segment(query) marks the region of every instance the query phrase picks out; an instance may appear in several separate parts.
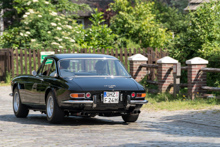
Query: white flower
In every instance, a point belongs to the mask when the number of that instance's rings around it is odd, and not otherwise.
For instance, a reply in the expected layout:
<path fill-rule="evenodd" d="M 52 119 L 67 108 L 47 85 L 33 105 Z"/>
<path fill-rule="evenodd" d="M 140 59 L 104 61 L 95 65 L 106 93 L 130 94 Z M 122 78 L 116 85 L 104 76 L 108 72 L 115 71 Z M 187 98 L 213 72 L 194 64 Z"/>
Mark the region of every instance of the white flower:
<path fill-rule="evenodd" d="M 59 43 L 53 42 L 50 44 L 55 45 L 59 45 Z"/>
<path fill-rule="evenodd" d="M 67 28 L 71 29 L 73 28 L 69 25 L 66 25 Z"/>
<path fill-rule="evenodd" d="M 23 22 L 26 24 L 28 24 L 28 22 Z"/>
<path fill-rule="evenodd" d="M 60 25 L 61 25 L 61 23 L 57 23 Z"/>
<path fill-rule="evenodd" d="M 31 29 L 29 27 L 25 27 L 25 29 Z"/>
<path fill-rule="evenodd" d="M 57 15 L 57 13 L 53 11 L 50 13 L 50 15 L 55 16 Z"/>
<path fill-rule="evenodd" d="M 37 40 L 35 39 L 31 39 L 31 42 L 35 42 Z"/>
<path fill-rule="evenodd" d="M 19 34 L 22 36 L 25 34 L 21 33 Z"/>
<path fill-rule="evenodd" d="M 27 37 L 29 35 L 25 34 L 23 35 Z"/>
<path fill-rule="evenodd" d="M 27 15 L 30 15 L 30 13 L 28 12 L 24 13 Z"/>
<path fill-rule="evenodd" d="M 71 39 L 70 42 L 75 42 L 75 40 Z"/>
<path fill-rule="evenodd" d="M 63 37 L 63 38 L 67 39 L 71 39 L 68 37 Z"/>
<path fill-rule="evenodd" d="M 46 32 L 49 34 L 52 32 L 50 31 Z"/>
<path fill-rule="evenodd" d="M 50 3 L 46 1 L 43 3 L 48 4 Z"/>
<path fill-rule="evenodd" d="M 60 21 L 60 19 L 58 18 L 56 18 L 54 19 Z"/>
<path fill-rule="evenodd" d="M 32 9 L 27 10 L 31 13 L 34 13 L 34 10 Z"/>
<path fill-rule="evenodd" d="M 38 17 L 42 17 L 42 15 L 38 15 Z"/>
<path fill-rule="evenodd" d="M 31 1 L 27 2 L 27 5 L 30 5 L 31 3 Z"/>
<path fill-rule="evenodd" d="M 26 33 L 27 34 L 31 34 L 28 30 Z"/>
<path fill-rule="evenodd" d="M 24 18 L 28 17 L 26 16 L 28 15 L 23 15 Z"/>
<path fill-rule="evenodd" d="M 52 26 L 57 26 L 57 24 L 55 23 L 51 23 Z"/>
<path fill-rule="evenodd" d="M 58 27 L 57 26 L 57 30 L 62 30 L 62 28 Z"/>
<path fill-rule="evenodd" d="M 77 31 L 76 31 L 76 33 L 81 33 Z"/>
<path fill-rule="evenodd" d="M 216 9 L 215 8 L 215 6 L 211 7 L 212 10 Z"/>
<path fill-rule="evenodd" d="M 59 46 L 59 48 L 63 48 L 63 46 Z"/>
<path fill-rule="evenodd" d="M 58 41 L 62 41 L 62 39 L 58 39 Z"/>
<path fill-rule="evenodd" d="M 85 36 L 88 36 L 86 33 Z"/>
<path fill-rule="evenodd" d="M 33 2 L 38 2 L 38 0 L 33 0 Z"/>

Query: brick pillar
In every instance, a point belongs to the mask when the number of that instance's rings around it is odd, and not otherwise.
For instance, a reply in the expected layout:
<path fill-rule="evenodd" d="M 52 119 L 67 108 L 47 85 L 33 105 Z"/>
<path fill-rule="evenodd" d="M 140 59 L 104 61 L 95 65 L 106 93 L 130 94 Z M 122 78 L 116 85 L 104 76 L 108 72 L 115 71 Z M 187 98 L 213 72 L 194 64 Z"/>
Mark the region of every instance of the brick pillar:
<path fill-rule="evenodd" d="M 178 61 L 168 56 L 167 56 L 162 58 L 158 60 L 157 61 L 158 67 L 157 74 L 158 84 L 158 88 L 159 92 L 168 92 L 173 93 L 173 86 L 170 85 L 173 84 L 174 80 L 173 79 L 173 65 L 178 63 Z"/>
<path fill-rule="evenodd" d="M 189 96 L 192 100 L 193 99 L 197 96 L 195 95 L 201 95 L 205 92 L 201 89 L 201 86 L 206 86 L 206 79 L 207 77 L 206 72 L 203 72 L 199 70 L 206 67 L 207 67 L 208 61 L 203 59 L 199 57 L 196 57 L 192 59 L 186 61 L 186 63 L 188 66 L 188 71 L 187 75 L 188 81 L 188 98 Z"/>
<path fill-rule="evenodd" d="M 142 67 L 139 65 L 143 64 L 147 64 L 148 58 L 140 54 L 136 54 L 128 58 L 129 62 L 130 60 L 130 73 L 133 78 L 138 82 L 140 82 L 145 76 L 147 74 L 146 67 Z"/>

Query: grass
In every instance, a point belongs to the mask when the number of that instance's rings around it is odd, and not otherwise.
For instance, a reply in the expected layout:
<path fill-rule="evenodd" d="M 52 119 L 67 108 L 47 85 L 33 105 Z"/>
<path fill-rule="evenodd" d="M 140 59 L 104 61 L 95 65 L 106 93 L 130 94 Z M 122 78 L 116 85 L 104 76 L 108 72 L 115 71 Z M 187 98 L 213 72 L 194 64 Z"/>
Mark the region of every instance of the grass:
<path fill-rule="evenodd" d="M 0 82 L 0 86 L 10 86 L 12 84 L 10 83 Z"/>
<path fill-rule="evenodd" d="M 174 97 L 170 94 L 147 94 L 146 99 L 149 101 L 148 104 L 144 105 L 144 108 L 148 110 L 156 111 L 163 110 L 171 111 L 180 110 L 197 110 L 206 109 L 219 108 L 220 110 L 220 101 L 219 99 L 211 98 L 206 99 L 204 98 L 195 98 L 195 100 L 187 99 L 187 98 L 183 96 L 179 96 L 176 98 L 172 98 Z"/>

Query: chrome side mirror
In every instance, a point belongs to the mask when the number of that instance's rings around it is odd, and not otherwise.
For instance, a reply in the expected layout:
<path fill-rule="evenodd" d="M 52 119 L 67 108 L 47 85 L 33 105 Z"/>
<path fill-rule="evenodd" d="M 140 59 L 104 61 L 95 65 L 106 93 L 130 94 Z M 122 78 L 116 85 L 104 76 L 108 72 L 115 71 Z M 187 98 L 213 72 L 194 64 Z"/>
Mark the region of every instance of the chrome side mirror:
<path fill-rule="evenodd" d="M 33 77 L 34 76 L 38 75 L 37 74 L 37 73 L 34 69 L 32 72 Z"/>

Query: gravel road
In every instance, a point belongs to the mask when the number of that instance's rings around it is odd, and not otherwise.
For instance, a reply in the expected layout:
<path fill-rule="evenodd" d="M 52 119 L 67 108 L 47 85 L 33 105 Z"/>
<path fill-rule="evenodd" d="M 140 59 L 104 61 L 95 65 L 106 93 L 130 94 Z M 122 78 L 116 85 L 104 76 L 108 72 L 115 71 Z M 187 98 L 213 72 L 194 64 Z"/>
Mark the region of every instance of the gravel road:
<path fill-rule="evenodd" d="M 39 112 L 35 112 L 31 111 L 27 118 L 21 119 L 14 116 L 12 108 L 12 97 L 8 96 L 11 91 L 10 86 L 2 86 L 0 89 L 0 146 L 16 146 L 21 147 L 30 146 L 34 146 L 38 147 L 43 146 L 52 146 L 50 147 L 59 146 L 111 146 L 115 147 L 120 146 L 156 146 L 154 147 L 162 146 L 195 147 L 200 146 L 205 147 L 209 146 L 211 147 L 220 146 L 220 109 L 211 110 L 189 111 L 176 111 L 168 112 L 164 111 L 154 112 L 143 110 L 137 122 L 133 123 L 124 123 L 120 117 L 97 117 L 93 118 L 71 117 L 66 117 L 63 124 L 57 125 L 49 124 L 46 119 L 46 115 Z"/>

